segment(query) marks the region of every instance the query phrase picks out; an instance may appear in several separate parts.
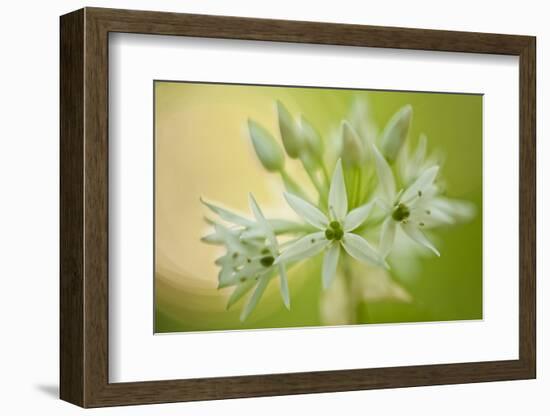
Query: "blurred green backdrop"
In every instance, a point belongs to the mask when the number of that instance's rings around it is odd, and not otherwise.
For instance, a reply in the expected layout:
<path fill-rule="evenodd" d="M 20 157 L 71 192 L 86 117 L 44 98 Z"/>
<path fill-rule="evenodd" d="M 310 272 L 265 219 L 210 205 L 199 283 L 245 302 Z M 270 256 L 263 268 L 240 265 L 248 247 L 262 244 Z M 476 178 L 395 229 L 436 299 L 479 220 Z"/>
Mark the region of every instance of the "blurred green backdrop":
<path fill-rule="evenodd" d="M 324 325 L 320 311 L 322 295 L 320 272 L 320 256 L 293 269 L 288 276 L 293 306 L 289 312 L 282 304 L 275 279 L 251 316 L 243 323 L 238 319 L 243 300 L 227 311 L 225 306 L 230 289 L 217 290 L 217 269 L 213 262 L 223 249 L 200 242 L 200 237 L 209 232 L 204 220 L 205 211 L 198 198 L 202 196 L 248 215 L 247 194 L 253 192 L 265 213 L 273 216 L 296 218 L 282 198 L 283 187 L 277 176 L 263 170 L 254 153 L 245 130 L 247 117 L 255 119 L 279 137 L 274 100 L 281 100 L 294 115 L 304 114 L 328 142 L 331 132 L 348 116 L 354 100 L 361 99 L 367 102 L 372 122 L 380 129 L 401 106 L 411 104 L 414 112 L 408 141 L 416 142 L 421 132 L 428 136 L 428 150 L 439 150 L 445 159 L 441 174 L 446 178 L 447 195 L 472 202 L 478 210 L 473 220 L 457 226 L 437 230 L 435 243 L 442 253 L 441 257 L 420 257 L 414 265 L 392 263 L 392 279 L 410 294 L 409 302 L 387 299 L 366 302 L 359 312 L 361 322 L 376 323 L 482 319 L 482 95 L 306 88 L 213 84 L 155 81 L 155 332 L 167 332 L 309 326 Z M 308 181 L 295 162 L 287 159 L 287 165 L 298 181 Z"/>

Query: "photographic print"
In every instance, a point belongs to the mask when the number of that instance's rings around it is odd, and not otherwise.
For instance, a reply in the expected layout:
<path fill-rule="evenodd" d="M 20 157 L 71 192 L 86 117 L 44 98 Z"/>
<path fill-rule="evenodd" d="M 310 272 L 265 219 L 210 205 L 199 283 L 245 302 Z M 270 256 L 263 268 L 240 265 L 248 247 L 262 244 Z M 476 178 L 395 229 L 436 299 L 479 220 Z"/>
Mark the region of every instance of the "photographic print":
<path fill-rule="evenodd" d="M 163 81 L 154 81 L 155 248 L 155 333 L 381 324 L 482 319 L 482 125 L 483 95 L 475 94 Z"/>

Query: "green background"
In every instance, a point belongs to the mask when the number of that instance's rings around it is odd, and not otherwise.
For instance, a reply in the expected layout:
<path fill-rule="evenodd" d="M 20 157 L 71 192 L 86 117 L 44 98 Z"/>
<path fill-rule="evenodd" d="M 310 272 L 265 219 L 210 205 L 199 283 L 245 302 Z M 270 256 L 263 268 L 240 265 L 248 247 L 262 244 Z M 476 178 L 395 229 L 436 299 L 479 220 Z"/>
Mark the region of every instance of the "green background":
<path fill-rule="evenodd" d="M 321 325 L 319 306 L 321 291 L 320 256 L 305 262 L 291 271 L 289 277 L 292 305 L 290 312 L 284 308 L 274 279 L 251 317 L 243 323 L 238 320 L 243 300 L 227 311 L 224 306 L 231 290 L 217 290 L 217 270 L 212 263 L 221 251 L 198 241 L 209 230 L 203 220 L 206 213 L 198 199 L 201 195 L 248 214 L 246 195 L 252 191 L 262 207 L 273 205 L 276 210 L 282 195 L 277 191 L 277 177 L 262 170 L 243 131 L 248 116 L 259 121 L 278 138 L 275 100 L 281 100 L 294 116 L 303 113 L 328 141 L 332 130 L 348 115 L 355 99 L 367 100 L 371 120 L 381 129 L 397 110 L 407 104 L 412 105 L 414 114 L 408 139 L 415 144 L 421 133 L 428 135 L 428 151 L 437 150 L 446 158 L 441 171 L 446 183 L 446 195 L 475 203 L 477 212 L 473 220 L 451 227 L 437 229 L 435 243 L 442 254 L 440 258 L 429 256 L 419 258 L 418 268 L 393 267 L 392 278 L 412 296 L 411 302 L 386 300 L 366 303 L 359 312 L 361 323 L 413 322 L 482 319 L 482 95 L 280 87 L 170 82 L 155 82 L 155 144 L 156 148 L 155 197 L 155 258 L 155 332 L 168 332 L 309 326 Z M 289 170 L 295 172 L 297 181 L 306 180 L 290 162 Z"/>

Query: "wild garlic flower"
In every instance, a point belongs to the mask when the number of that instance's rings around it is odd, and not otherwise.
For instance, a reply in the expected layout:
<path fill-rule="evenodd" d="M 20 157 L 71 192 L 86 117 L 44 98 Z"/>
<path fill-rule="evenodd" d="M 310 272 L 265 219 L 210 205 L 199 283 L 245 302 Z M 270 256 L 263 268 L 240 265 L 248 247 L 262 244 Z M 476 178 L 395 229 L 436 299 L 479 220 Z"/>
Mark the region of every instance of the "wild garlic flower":
<path fill-rule="evenodd" d="M 429 249 L 439 256 L 439 252 L 424 234 L 422 230 L 426 225 L 437 214 L 433 203 L 436 189 L 433 183 L 439 171 L 439 166 L 433 166 L 424 171 L 410 186 L 403 190 L 397 192 L 394 175 L 388 163 L 375 146 L 373 148 L 382 194 L 377 201 L 383 209 L 385 218 L 382 227 L 380 239 L 380 253 L 385 258 L 389 254 L 393 246 L 397 227 L 399 227 L 415 242 Z"/>
<path fill-rule="evenodd" d="M 404 184 L 408 185 L 418 178 L 419 174 L 426 169 L 439 163 L 436 162 L 435 158 L 429 158 L 427 155 L 427 137 L 423 134 L 421 134 L 416 146 L 413 150 L 408 142 L 406 143 L 401 152 L 396 162 L 397 168 L 397 172 Z"/>
<path fill-rule="evenodd" d="M 402 150 L 396 162 L 396 171 L 399 176 L 400 182 L 407 186 L 411 185 L 424 171 L 436 165 L 441 166 L 442 160 L 442 155 L 427 154 L 427 137 L 422 134 L 415 148 L 412 150 L 408 144 Z M 457 222 L 470 220 L 475 215 L 475 208 L 473 204 L 467 201 L 451 198 L 441 195 L 441 190 L 438 188 L 432 202 L 432 206 L 434 209 L 434 214 L 426 225 L 427 228 L 434 226 L 446 224 L 456 224 Z"/>
<path fill-rule="evenodd" d="M 202 201 L 210 210 L 219 215 L 221 219 L 232 223 L 231 227 L 211 221 L 214 228 L 214 233 L 206 236 L 201 240 L 208 243 L 226 246 L 226 253 L 214 262 L 220 267 L 218 278 L 218 288 L 235 286 L 235 290 L 228 301 L 228 308 L 256 285 L 255 290 L 241 315 L 241 320 L 245 319 L 254 309 L 265 290 L 271 278 L 278 274 L 280 281 L 280 291 L 285 307 L 290 308 L 290 298 L 285 267 L 283 263 L 275 265 L 275 259 L 280 255 L 280 250 L 273 225 L 264 216 L 254 197 L 250 193 L 249 198 L 249 204 L 255 218 L 255 222 L 218 206 Z M 287 222 L 281 221 L 277 225 L 281 227 L 289 226 Z"/>
<path fill-rule="evenodd" d="M 413 111 L 410 105 L 403 106 L 390 119 L 381 131 L 372 123 L 366 102 L 355 100 L 351 114 L 329 133 L 322 133 L 302 114 L 292 114 L 280 100 L 275 103 L 278 131 L 272 132 L 254 120 L 248 119 L 246 131 L 258 160 L 266 171 L 279 175 L 286 190 L 284 198 L 305 224 L 287 220 L 266 218 L 253 196 L 249 194 L 249 204 L 254 218 L 249 218 L 208 202 L 202 201 L 220 219 L 216 221 L 206 220 L 213 226 L 214 232 L 202 238 L 204 242 L 225 247 L 225 253 L 217 259 L 219 288 L 234 288 L 227 302 L 227 309 L 252 291 L 240 315 L 241 321 L 245 320 L 258 304 L 271 280 L 278 276 L 281 297 L 286 307 L 290 309 L 290 297 L 286 271 L 297 263 L 323 252 L 322 269 L 323 299 L 324 311 L 333 309 L 331 293 L 336 292 L 346 308 L 344 320 L 355 323 L 360 304 L 385 299 L 410 301 L 411 297 L 392 277 L 396 270 L 390 270 L 385 260 L 391 252 L 395 259 L 402 255 L 414 258 L 420 254 L 410 246 L 427 248 L 439 256 L 439 252 L 425 235 L 425 230 L 473 218 L 475 211 L 472 203 L 442 196 L 439 159 L 427 154 L 427 140 L 423 135 L 413 150 L 408 139 Z M 300 165 L 310 182 L 297 182 L 293 173 Z M 377 250 L 364 238 L 365 233 L 379 240 Z M 352 258 L 368 264 L 353 263 Z"/>
<path fill-rule="evenodd" d="M 374 248 L 360 235 L 353 233 L 368 217 L 372 208 L 372 203 L 365 204 L 348 212 L 348 201 L 341 160 L 338 160 L 331 181 L 328 200 L 328 206 L 329 216 L 325 215 L 320 209 L 298 197 L 289 193 L 284 194 L 287 201 L 295 212 L 318 231 L 311 232 L 288 246 L 276 260 L 277 265 L 293 261 L 299 261 L 317 254 L 325 249 L 322 271 L 322 281 L 325 288 L 329 286 L 335 276 L 341 249 L 342 247 L 347 254 L 358 260 L 380 266 L 385 267 L 385 262 Z"/>

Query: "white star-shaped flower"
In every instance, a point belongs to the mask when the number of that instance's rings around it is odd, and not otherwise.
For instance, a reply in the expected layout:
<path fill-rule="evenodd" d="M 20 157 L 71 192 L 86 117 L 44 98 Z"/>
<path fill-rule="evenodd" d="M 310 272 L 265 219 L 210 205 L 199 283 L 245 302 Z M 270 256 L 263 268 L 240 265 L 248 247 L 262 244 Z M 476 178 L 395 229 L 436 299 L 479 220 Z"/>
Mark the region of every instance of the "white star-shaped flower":
<path fill-rule="evenodd" d="M 216 213 L 224 220 L 237 225 L 237 228 L 229 228 L 219 223 L 211 222 L 214 227 L 214 233 L 203 237 L 203 241 L 213 244 L 220 244 L 226 246 L 227 253 L 215 261 L 221 268 L 218 276 L 219 288 L 235 286 L 235 290 L 229 299 L 228 308 L 255 286 L 255 290 L 242 312 L 240 320 L 245 320 L 255 307 L 265 291 L 269 282 L 275 275 L 279 274 L 281 296 L 286 307 L 290 309 L 290 298 L 285 265 L 282 263 L 275 265 L 275 259 L 280 255 L 280 248 L 274 230 L 274 225 L 280 227 L 288 226 L 288 222 L 282 221 L 268 221 L 264 216 L 253 195 L 249 193 L 249 204 L 256 221 L 250 220 L 221 207 L 202 201 L 209 209 Z"/>
<path fill-rule="evenodd" d="M 329 216 L 325 215 L 322 211 L 308 202 L 290 193 L 285 193 L 286 200 L 295 212 L 318 231 L 306 235 L 287 247 L 277 259 L 277 264 L 301 260 L 315 255 L 326 249 L 323 261 L 322 276 L 323 285 L 326 289 L 333 280 L 337 267 L 341 249 L 342 247 L 347 254 L 358 260 L 381 266 L 386 267 L 384 260 L 372 246 L 360 235 L 353 233 L 368 217 L 374 204 L 368 203 L 348 212 L 348 202 L 341 161 L 338 159 L 332 178 L 329 193 L 328 202 Z"/>
<path fill-rule="evenodd" d="M 423 171 L 415 181 L 405 189 L 397 192 L 394 175 L 388 163 L 375 146 L 372 146 L 382 194 L 377 200 L 384 211 L 385 219 L 382 226 L 380 241 L 380 252 L 384 258 L 389 254 L 393 246 L 397 227 L 399 227 L 415 242 L 429 249 L 439 256 L 439 252 L 423 233 L 422 229 L 435 220 L 440 220 L 444 218 L 435 218 L 441 214 L 434 203 L 437 192 L 434 181 L 439 171 L 439 165 L 432 166 Z"/>

